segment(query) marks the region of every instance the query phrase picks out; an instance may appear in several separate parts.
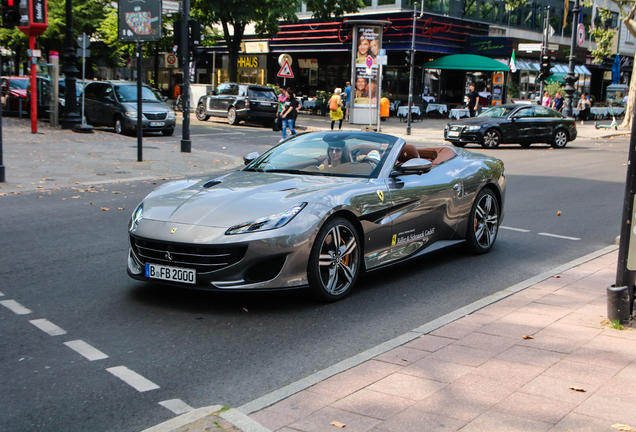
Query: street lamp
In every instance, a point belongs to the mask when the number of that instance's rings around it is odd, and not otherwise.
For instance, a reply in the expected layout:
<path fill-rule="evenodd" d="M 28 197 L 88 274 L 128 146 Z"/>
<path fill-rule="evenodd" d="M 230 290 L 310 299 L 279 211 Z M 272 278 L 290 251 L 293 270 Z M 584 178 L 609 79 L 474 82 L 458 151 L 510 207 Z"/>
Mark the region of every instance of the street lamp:
<path fill-rule="evenodd" d="M 563 78 L 566 83 L 565 91 L 566 95 L 565 108 L 564 114 L 568 117 L 572 117 L 573 111 L 573 99 L 575 91 L 574 83 L 578 81 L 578 76 L 574 76 L 576 53 L 575 54 L 576 46 L 576 40 L 577 32 L 575 26 L 579 21 L 580 5 L 579 0 L 575 0 L 575 5 L 572 11 L 573 12 L 572 31 L 568 74 Z"/>
<path fill-rule="evenodd" d="M 414 2 L 413 23 L 412 35 L 410 59 L 410 75 L 409 84 L 408 107 L 408 119 L 406 132 L 407 136 L 411 134 L 411 121 L 412 101 L 413 87 L 414 65 L 415 41 L 416 28 L 417 10 L 417 2 Z"/>

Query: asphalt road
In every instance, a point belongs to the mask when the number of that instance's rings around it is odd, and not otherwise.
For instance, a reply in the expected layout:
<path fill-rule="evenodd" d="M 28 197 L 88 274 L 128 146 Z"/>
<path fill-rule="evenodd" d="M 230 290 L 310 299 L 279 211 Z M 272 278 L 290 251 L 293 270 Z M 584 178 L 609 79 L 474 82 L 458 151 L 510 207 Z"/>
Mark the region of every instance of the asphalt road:
<path fill-rule="evenodd" d="M 94 188 L 90 191 L 65 190 L 0 197 L 0 302 L 12 299 L 32 312 L 23 315 L 0 305 L 0 431 L 138 431 L 176 416 L 159 402 L 178 399 L 195 408 L 215 404 L 239 406 L 492 293 L 613 243 L 619 232 L 629 138 L 609 140 L 576 140 L 563 150 L 550 150 L 546 145 L 523 149 L 515 146 L 489 151 L 506 162 L 508 186 L 504 223 L 493 251 L 485 256 L 469 256 L 459 247 L 363 277 L 352 296 L 336 304 L 316 304 L 300 292 L 238 294 L 185 291 L 132 281 L 126 274 L 127 223 L 136 204 L 156 185 L 149 181 Z M 239 155 L 268 148 L 281 134 L 253 127 L 230 128 L 214 122 L 191 129 L 193 145 Z M 112 374 L 124 366 L 159 387 L 144 392 L 139 377 L 131 386 Z M 99 350 L 91 361 L 64 343 L 80 340 Z M 67 333 L 52 337 L 29 321 L 44 318 Z"/>

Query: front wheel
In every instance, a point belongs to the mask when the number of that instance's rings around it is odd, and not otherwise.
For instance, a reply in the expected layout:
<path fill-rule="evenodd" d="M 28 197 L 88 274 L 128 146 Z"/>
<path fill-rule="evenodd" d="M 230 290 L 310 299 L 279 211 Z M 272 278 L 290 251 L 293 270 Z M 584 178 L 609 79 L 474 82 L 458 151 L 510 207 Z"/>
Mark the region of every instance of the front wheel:
<path fill-rule="evenodd" d="M 357 232 L 351 223 L 345 219 L 337 217 L 327 221 L 318 234 L 311 250 L 308 266 L 308 277 L 310 288 L 315 297 L 322 301 L 331 302 L 340 300 L 349 294 L 360 272 L 361 258 L 360 244 Z"/>
<path fill-rule="evenodd" d="M 126 135 L 127 133 L 123 120 L 119 115 L 115 119 L 114 124 L 114 128 L 116 133 L 122 135 Z"/>
<path fill-rule="evenodd" d="M 497 148 L 500 144 L 501 140 L 501 136 L 499 132 L 494 129 L 490 129 L 485 132 L 482 144 L 481 144 L 483 148 L 488 149 L 492 149 Z"/>
<path fill-rule="evenodd" d="M 228 123 L 231 125 L 237 125 L 239 122 L 237 117 L 237 113 L 235 108 L 231 107 L 232 108 L 229 108 L 227 116 Z"/>
<path fill-rule="evenodd" d="M 466 239 L 470 251 L 476 254 L 483 254 L 488 252 L 494 244 L 498 233 L 499 215 L 500 209 L 498 201 L 494 193 L 489 189 L 482 189 L 478 194 L 471 210 Z"/>
<path fill-rule="evenodd" d="M 561 129 L 556 131 L 553 138 L 552 145 L 553 148 L 564 148 L 567 144 L 568 140 L 568 136 L 566 132 L 565 131 Z"/>
<path fill-rule="evenodd" d="M 208 115 L 206 115 L 205 105 L 201 104 L 197 106 L 196 114 L 196 118 L 200 121 L 206 121 L 211 117 Z"/>

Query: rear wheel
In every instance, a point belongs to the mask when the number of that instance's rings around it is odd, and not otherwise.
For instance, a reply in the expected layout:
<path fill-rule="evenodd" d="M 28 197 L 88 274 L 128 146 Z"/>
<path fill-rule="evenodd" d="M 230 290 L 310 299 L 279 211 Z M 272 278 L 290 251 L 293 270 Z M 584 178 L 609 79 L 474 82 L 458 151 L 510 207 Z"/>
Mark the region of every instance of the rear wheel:
<path fill-rule="evenodd" d="M 360 260 L 361 254 L 359 241 L 357 232 L 351 223 L 345 219 L 336 217 L 326 222 L 319 232 L 311 251 L 308 266 L 308 279 L 313 295 L 321 301 L 332 302 L 340 300 L 348 295 L 353 287 L 360 272 Z"/>
<path fill-rule="evenodd" d="M 227 116 L 228 123 L 232 125 L 237 125 L 239 122 L 237 116 L 236 109 L 232 107 L 230 108 L 229 108 Z"/>
<path fill-rule="evenodd" d="M 552 147 L 555 148 L 564 148 L 567 144 L 568 140 L 568 136 L 566 132 L 562 129 L 560 129 L 555 132 L 552 143 Z"/>
<path fill-rule="evenodd" d="M 501 135 L 497 130 L 493 129 L 488 129 L 484 134 L 483 142 L 481 143 L 482 147 L 488 149 L 492 149 L 496 148 L 500 145 L 501 139 Z"/>
<path fill-rule="evenodd" d="M 482 189 L 477 196 L 470 214 L 466 240 L 470 251 L 476 254 L 483 254 L 488 252 L 494 244 L 498 233 L 499 215 L 500 207 L 497 199 L 494 193 L 489 189 Z"/>
<path fill-rule="evenodd" d="M 200 121 L 206 121 L 211 117 L 208 115 L 206 115 L 205 111 L 205 107 L 203 104 L 199 104 L 197 107 L 196 114 L 196 118 Z"/>

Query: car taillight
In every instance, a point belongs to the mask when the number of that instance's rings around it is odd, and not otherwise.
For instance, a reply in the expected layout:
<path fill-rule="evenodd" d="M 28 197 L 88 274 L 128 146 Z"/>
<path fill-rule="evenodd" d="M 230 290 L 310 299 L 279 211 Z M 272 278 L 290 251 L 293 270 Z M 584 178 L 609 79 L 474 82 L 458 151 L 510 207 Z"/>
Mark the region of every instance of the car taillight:
<path fill-rule="evenodd" d="M 250 103 L 249 99 L 246 99 L 245 102 L 245 107 L 246 109 L 250 107 Z"/>

